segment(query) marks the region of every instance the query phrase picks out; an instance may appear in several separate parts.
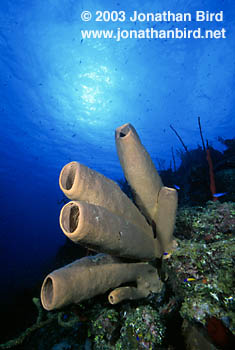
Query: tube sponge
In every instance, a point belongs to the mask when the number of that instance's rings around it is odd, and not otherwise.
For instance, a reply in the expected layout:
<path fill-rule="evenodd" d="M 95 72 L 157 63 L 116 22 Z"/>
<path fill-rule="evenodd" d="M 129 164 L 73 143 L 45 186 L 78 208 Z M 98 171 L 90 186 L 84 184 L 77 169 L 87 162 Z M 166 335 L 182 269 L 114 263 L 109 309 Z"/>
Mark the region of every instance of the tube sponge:
<path fill-rule="evenodd" d="M 64 166 L 60 174 L 59 181 L 60 188 L 69 199 L 77 201 L 86 201 L 92 204 L 104 207 L 113 213 L 123 217 L 127 220 L 139 227 L 151 236 L 153 236 L 151 227 L 149 225 L 146 220 L 134 204 L 124 193 L 116 183 L 99 173 L 77 162 L 71 162 Z"/>
<path fill-rule="evenodd" d="M 138 207 L 150 222 L 153 220 L 156 214 L 157 208 L 158 193 L 163 185 L 160 177 L 148 153 L 142 144 L 134 127 L 128 123 L 116 129 L 115 136 L 116 145 L 118 156 L 126 178 L 133 191 L 134 201 Z"/>
<path fill-rule="evenodd" d="M 41 290 L 41 299 L 43 307 L 48 310 L 56 309 L 72 303 L 77 303 L 112 289 L 108 297 L 110 303 L 115 304 L 126 299 L 137 299 L 146 297 L 152 292 L 160 292 L 162 285 L 156 268 L 146 262 L 160 257 L 167 251 L 168 258 L 174 246 L 173 234 L 177 205 L 177 191 L 163 186 L 161 179 L 148 153 L 141 143 L 137 133 L 131 124 L 126 124 L 116 129 L 116 144 L 119 157 L 126 178 L 132 188 L 136 205 L 124 194 L 116 183 L 97 172 L 77 162 L 72 162 L 64 166 L 60 174 L 59 183 L 60 187 L 66 196 L 72 200 L 62 208 L 60 215 L 60 225 L 65 235 L 74 242 L 99 252 L 106 253 L 80 259 L 64 267 L 54 271 L 45 278 Z M 121 285 L 130 282 L 135 282 L 137 287 Z M 127 261 L 122 259 L 134 259 L 135 262 Z"/>
<path fill-rule="evenodd" d="M 165 256 L 169 257 L 172 250 L 174 250 L 177 245 L 175 240 L 173 240 L 173 231 L 174 231 L 176 215 L 178 199 L 178 194 L 176 190 L 172 188 L 164 187 L 160 190 L 158 198 L 158 209 L 155 218 L 156 228 L 158 239 L 161 249 L 163 253 L 169 253 Z"/>
<path fill-rule="evenodd" d="M 66 236 L 74 242 L 85 246 L 93 250 L 127 258 L 137 259 L 141 261 L 147 261 L 154 260 L 158 255 L 160 258 L 160 251 L 158 243 L 137 226 L 131 223 L 121 216 L 116 215 L 105 208 L 100 206 L 91 204 L 83 201 L 71 201 L 62 208 L 60 215 L 60 225 Z"/>
<path fill-rule="evenodd" d="M 120 162 L 122 166 L 126 179 L 133 190 L 134 200 L 136 204 L 147 219 L 154 227 L 154 231 L 156 231 L 156 238 L 158 241 L 161 248 L 161 254 L 169 251 L 168 257 L 170 256 L 170 252 L 175 248 L 176 243 L 173 239 L 173 234 L 178 200 L 177 193 L 175 189 L 165 187 L 148 153 L 142 144 L 138 135 L 135 129 L 131 124 L 127 123 L 116 129 L 115 137 L 117 150 Z"/>
<path fill-rule="evenodd" d="M 158 276 L 156 269 L 147 263 L 123 263 L 120 259 L 104 254 L 99 254 L 95 256 L 82 258 L 64 267 L 54 271 L 47 276 L 44 281 L 41 290 L 41 300 L 43 307 L 47 310 L 57 309 L 72 303 L 78 303 L 83 300 L 88 299 L 98 294 L 102 294 L 110 289 L 115 288 L 123 283 L 130 282 L 137 282 L 136 293 L 144 298 L 152 292 L 160 292 L 162 284 Z M 112 294 L 109 298 L 114 304 L 128 297 L 130 294 L 112 298 Z"/>

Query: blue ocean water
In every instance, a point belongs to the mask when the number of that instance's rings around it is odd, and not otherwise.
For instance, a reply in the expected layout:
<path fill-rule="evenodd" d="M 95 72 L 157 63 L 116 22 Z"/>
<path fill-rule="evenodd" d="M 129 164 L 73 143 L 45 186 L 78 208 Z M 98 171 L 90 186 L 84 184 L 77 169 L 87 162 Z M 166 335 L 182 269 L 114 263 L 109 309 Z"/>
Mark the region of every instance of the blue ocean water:
<path fill-rule="evenodd" d="M 59 225 L 58 219 L 63 199 L 58 183 L 60 170 L 68 162 L 76 160 L 116 181 L 122 179 L 123 175 L 115 147 L 114 134 L 116 128 L 128 122 L 134 126 L 157 167 L 168 169 L 172 163 L 172 147 L 176 153 L 176 165 L 180 167 L 180 159 L 175 150 L 182 149 L 182 144 L 169 126 L 173 125 L 190 151 L 202 144 L 197 119 L 200 115 L 204 136 L 213 148 L 223 151 L 225 147 L 218 141 L 218 136 L 228 140 L 234 138 L 235 90 L 235 4 L 233 0 L 179 1 L 174 0 L 142 1 L 75 0 L 42 0 L 35 2 L 27 0 L 1 0 L 0 5 L 0 70 L 1 74 L 0 105 L 0 161 L 0 206 L 1 233 L 0 238 L 1 304 L 13 305 L 18 295 L 40 283 L 52 265 L 59 248 L 66 242 Z M 119 41 L 112 39 L 90 39 L 82 37 L 81 30 L 116 30 L 117 26 L 123 30 L 145 30 L 152 27 L 157 30 L 186 29 L 220 30 L 224 28 L 225 38 L 204 39 L 124 38 Z M 160 22 L 134 21 L 127 20 L 136 9 L 139 13 L 171 11 L 180 13 L 189 12 L 193 14 L 192 21 L 185 23 L 168 20 Z M 124 11 L 127 16 L 126 22 L 106 21 L 95 21 L 97 11 Z M 198 10 L 213 13 L 223 12 L 223 20 L 196 22 L 194 14 Z M 90 10 L 94 18 L 88 22 L 81 20 L 81 12 Z"/>

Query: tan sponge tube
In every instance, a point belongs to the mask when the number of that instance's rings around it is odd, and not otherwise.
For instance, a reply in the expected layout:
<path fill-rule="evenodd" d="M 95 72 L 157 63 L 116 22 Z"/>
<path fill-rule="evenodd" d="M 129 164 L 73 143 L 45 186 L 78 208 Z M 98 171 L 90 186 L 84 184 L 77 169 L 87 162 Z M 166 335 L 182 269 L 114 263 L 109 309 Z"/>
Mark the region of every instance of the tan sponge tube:
<path fill-rule="evenodd" d="M 139 298 L 146 297 L 152 292 L 160 292 L 162 285 L 155 268 L 147 263 L 123 263 L 120 259 L 104 254 L 99 254 L 95 256 L 82 258 L 72 263 L 49 274 L 44 281 L 41 290 L 41 300 L 43 307 L 47 310 L 57 309 L 72 303 L 78 303 L 83 300 L 91 298 L 99 294 L 102 294 L 109 290 L 117 287 L 124 283 L 131 282 L 136 282 L 138 287 L 132 289 L 132 293 L 127 293 L 126 297 Z M 109 295 L 109 301 L 114 304 L 126 298 L 124 293 L 116 293 Z"/>
<path fill-rule="evenodd" d="M 72 162 L 64 166 L 60 174 L 59 183 L 63 193 L 72 200 L 62 208 L 60 215 L 60 225 L 64 233 L 72 240 L 96 251 L 106 253 L 80 259 L 51 273 L 45 278 L 41 290 L 41 299 L 43 307 L 48 310 L 56 309 L 72 303 L 78 303 L 83 300 L 102 294 L 112 289 L 108 297 L 110 303 L 115 304 L 126 299 L 137 299 L 148 296 L 152 292 L 160 292 L 162 284 L 155 268 L 147 262 L 163 255 L 169 257 L 174 247 L 173 234 L 177 205 L 177 191 L 163 186 L 161 179 L 148 153 L 141 143 L 136 131 L 131 124 L 126 124 L 116 129 L 116 144 L 119 157 L 126 178 L 133 191 L 134 200 L 138 207 L 124 194 L 116 183 L 97 172 L 77 162 Z M 122 259 L 134 259 L 135 262 L 127 262 Z"/>
<path fill-rule="evenodd" d="M 148 153 L 142 144 L 135 129 L 131 124 L 127 123 L 117 128 L 115 134 L 116 145 L 118 156 L 126 178 L 133 191 L 134 201 L 141 211 L 149 220 L 151 222 L 155 217 L 157 209 L 157 205 L 158 193 L 163 185 L 160 177 Z"/>
<path fill-rule="evenodd" d="M 161 256 L 158 242 L 148 235 L 140 228 L 127 221 L 126 219 L 111 212 L 105 208 L 82 201 L 71 201 L 62 208 L 60 215 L 60 225 L 66 236 L 74 242 L 99 252 L 102 252 L 117 256 L 128 258 L 137 259 L 141 261 L 150 261 Z"/>
<path fill-rule="evenodd" d="M 60 188 L 69 199 L 73 200 L 86 201 L 90 203 L 104 207 L 110 211 L 125 218 L 128 221 L 139 227 L 151 236 L 153 236 L 151 228 L 144 217 L 139 211 L 132 201 L 125 195 L 116 183 L 99 173 L 75 161 L 64 166 L 60 174 L 59 181 Z"/>
<path fill-rule="evenodd" d="M 173 234 L 175 222 L 178 199 L 176 190 L 174 189 L 163 186 L 161 179 L 148 153 L 142 144 L 135 129 L 131 124 L 128 123 L 116 129 L 115 135 L 117 151 L 126 179 L 133 190 L 134 200 L 136 204 L 149 221 L 155 227 L 157 239 L 161 248 L 161 253 L 169 253 L 168 257 L 170 256 L 170 252 L 175 248 L 175 242 L 173 239 Z"/>
<path fill-rule="evenodd" d="M 160 190 L 158 198 L 158 208 L 155 219 L 156 227 L 156 232 L 157 230 L 159 244 L 163 253 L 168 253 L 166 257 L 169 257 L 171 253 L 176 247 L 177 245 L 175 240 L 173 240 L 173 233 L 175 225 L 176 214 L 178 201 L 178 194 L 176 190 L 172 188 L 164 187 Z"/>

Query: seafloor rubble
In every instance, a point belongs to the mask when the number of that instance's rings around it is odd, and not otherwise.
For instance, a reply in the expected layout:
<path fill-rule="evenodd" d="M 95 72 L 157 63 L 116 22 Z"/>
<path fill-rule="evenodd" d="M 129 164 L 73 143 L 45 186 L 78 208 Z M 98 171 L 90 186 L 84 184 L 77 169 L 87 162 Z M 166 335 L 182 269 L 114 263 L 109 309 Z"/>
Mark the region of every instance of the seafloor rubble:
<path fill-rule="evenodd" d="M 162 279 L 165 283 L 161 292 L 157 294 L 152 294 L 147 298 L 135 301 L 125 301 L 116 305 L 110 305 L 107 300 L 107 294 L 90 299 L 79 304 L 66 307 L 59 311 L 46 311 L 41 308 L 37 299 L 33 299 L 40 312 L 36 323 L 16 340 L 0 347 L 4 349 L 17 345 L 16 349 L 70 350 L 95 349 L 106 350 L 133 349 L 172 350 L 185 349 L 196 350 L 200 349 L 211 350 L 221 349 L 228 350 L 234 348 L 235 321 L 235 308 L 234 293 L 235 289 L 233 272 L 235 249 L 234 227 L 235 223 L 235 203 L 222 203 L 218 202 L 208 202 L 205 207 L 186 207 L 179 209 L 177 217 L 175 234 L 177 238 L 178 246 L 170 258 L 162 261 L 158 260 L 154 263 L 157 268 Z"/>

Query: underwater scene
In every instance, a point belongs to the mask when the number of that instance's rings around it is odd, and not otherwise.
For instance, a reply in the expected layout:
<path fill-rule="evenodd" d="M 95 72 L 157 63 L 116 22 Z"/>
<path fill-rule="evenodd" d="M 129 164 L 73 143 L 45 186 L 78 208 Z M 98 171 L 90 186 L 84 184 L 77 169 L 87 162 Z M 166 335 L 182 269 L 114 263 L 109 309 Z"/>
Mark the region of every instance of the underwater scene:
<path fill-rule="evenodd" d="M 1 316 L 0 349 L 38 350 L 235 350 L 235 99 L 235 0 L 128 0 L 39 0 L 0 0 L 0 161 L 0 224 L 0 310 Z"/>

